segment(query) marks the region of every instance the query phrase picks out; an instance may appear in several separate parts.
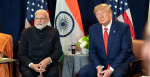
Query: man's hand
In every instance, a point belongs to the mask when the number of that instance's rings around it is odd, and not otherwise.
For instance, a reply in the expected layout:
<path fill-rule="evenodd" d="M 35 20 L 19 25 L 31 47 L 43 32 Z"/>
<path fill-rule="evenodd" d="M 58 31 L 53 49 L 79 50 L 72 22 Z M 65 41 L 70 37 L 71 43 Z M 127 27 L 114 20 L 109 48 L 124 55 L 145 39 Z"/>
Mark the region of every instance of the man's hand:
<path fill-rule="evenodd" d="M 101 74 L 104 74 L 103 77 L 110 77 L 113 72 L 111 69 L 109 69 L 102 71 Z"/>
<path fill-rule="evenodd" d="M 50 57 L 46 58 L 39 63 L 40 70 L 40 74 L 41 74 L 46 71 L 47 70 L 45 70 L 48 64 L 49 62 L 50 64 L 50 58 L 48 58 Z"/>
<path fill-rule="evenodd" d="M 44 69 L 39 69 L 39 73 L 41 74 L 47 70 Z"/>
<path fill-rule="evenodd" d="M 38 67 L 40 66 L 37 64 L 31 64 L 30 67 L 31 68 L 37 72 L 39 72 L 40 71 Z"/>
<path fill-rule="evenodd" d="M 102 77 L 102 73 L 101 75 L 102 70 L 101 66 L 100 66 L 95 67 L 97 68 L 97 75 L 98 77 Z"/>

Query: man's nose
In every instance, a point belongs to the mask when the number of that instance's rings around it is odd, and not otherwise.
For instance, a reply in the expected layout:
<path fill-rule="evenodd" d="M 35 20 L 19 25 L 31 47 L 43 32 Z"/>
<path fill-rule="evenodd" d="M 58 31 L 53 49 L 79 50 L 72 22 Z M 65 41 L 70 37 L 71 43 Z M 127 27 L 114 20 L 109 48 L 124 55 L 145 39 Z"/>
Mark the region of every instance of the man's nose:
<path fill-rule="evenodd" d="M 104 17 L 103 14 L 100 14 L 100 18 L 103 18 Z"/>

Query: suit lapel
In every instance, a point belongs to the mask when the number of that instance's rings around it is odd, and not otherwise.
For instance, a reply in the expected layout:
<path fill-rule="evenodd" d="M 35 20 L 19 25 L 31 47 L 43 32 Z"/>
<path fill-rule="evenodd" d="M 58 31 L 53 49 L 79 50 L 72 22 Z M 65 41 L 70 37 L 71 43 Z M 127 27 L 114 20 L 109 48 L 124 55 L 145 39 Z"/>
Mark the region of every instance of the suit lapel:
<path fill-rule="evenodd" d="M 102 26 L 101 24 L 98 28 L 98 34 L 99 32 L 98 37 L 99 41 L 98 39 L 99 43 L 98 47 L 99 46 L 100 46 L 102 50 L 102 52 L 106 59 L 106 55 L 104 47 L 103 37 Z"/>
<path fill-rule="evenodd" d="M 107 54 L 108 56 L 107 57 L 108 59 L 109 55 L 112 43 L 114 38 L 117 31 L 117 24 L 114 23 L 117 21 L 113 20 L 112 23 L 110 30 L 108 41 Z"/>

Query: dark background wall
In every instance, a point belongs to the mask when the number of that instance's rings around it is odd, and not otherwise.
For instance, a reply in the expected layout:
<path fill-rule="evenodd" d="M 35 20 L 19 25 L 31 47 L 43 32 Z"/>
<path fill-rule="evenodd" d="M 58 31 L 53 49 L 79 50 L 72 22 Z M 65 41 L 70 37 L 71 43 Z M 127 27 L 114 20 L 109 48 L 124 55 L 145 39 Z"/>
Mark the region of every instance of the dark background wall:
<path fill-rule="evenodd" d="M 1 28 L 0 32 L 3 33 L 4 33 L 12 35 L 13 39 L 13 50 L 14 58 L 17 59 L 18 45 L 17 41 L 18 42 L 19 41 L 22 30 L 24 29 L 26 13 L 26 8 L 27 0 L 0 0 L 0 21 L 2 30 Z M 134 28 L 137 40 L 138 39 L 142 39 L 142 35 L 145 24 L 148 16 L 148 12 L 149 0 L 128 0 L 128 2 L 130 9 L 132 17 Z M 80 10 L 85 34 L 86 36 L 88 33 L 88 29 L 91 25 L 96 23 L 98 22 L 95 17 L 93 12 L 94 6 L 101 3 L 106 2 L 105 0 L 78 0 Z M 47 0 L 48 6 L 48 8 L 50 12 L 50 18 L 52 26 L 54 25 L 54 21 L 55 11 L 56 0 Z"/>

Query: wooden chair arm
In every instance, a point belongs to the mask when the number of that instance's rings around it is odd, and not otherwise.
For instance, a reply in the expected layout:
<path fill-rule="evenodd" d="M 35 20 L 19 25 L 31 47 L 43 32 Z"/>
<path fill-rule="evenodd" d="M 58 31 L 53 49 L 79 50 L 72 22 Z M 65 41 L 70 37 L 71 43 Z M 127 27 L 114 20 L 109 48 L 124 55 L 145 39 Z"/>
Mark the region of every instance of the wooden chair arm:
<path fill-rule="evenodd" d="M 142 62 L 142 60 L 137 60 L 129 62 L 128 66 L 129 64 L 129 77 L 133 77 L 133 64 L 136 64 Z"/>
<path fill-rule="evenodd" d="M 17 59 L 15 63 L 16 69 L 16 77 L 19 77 L 19 64 L 20 64 L 18 60 Z"/>
<path fill-rule="evenodd" d="M 59 77 L 61 77 L 61 66 L 60 59 L 58 60 L 57 61 L 59 73 Z"/>

